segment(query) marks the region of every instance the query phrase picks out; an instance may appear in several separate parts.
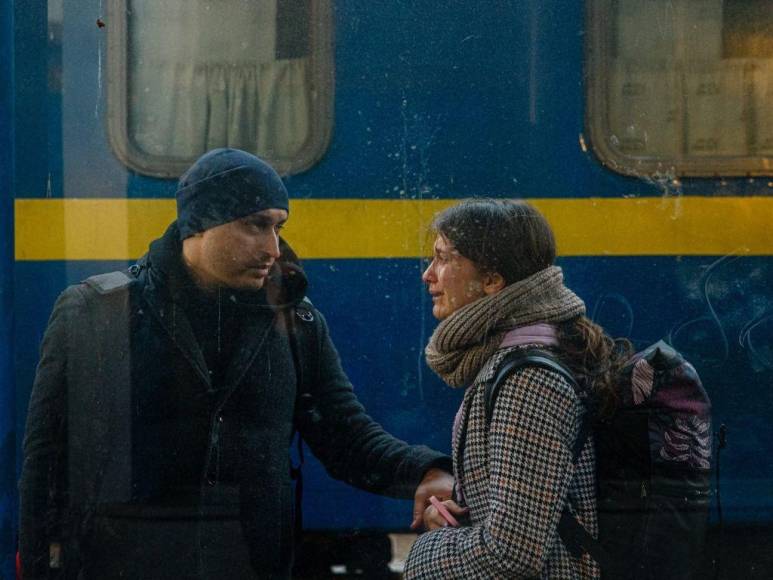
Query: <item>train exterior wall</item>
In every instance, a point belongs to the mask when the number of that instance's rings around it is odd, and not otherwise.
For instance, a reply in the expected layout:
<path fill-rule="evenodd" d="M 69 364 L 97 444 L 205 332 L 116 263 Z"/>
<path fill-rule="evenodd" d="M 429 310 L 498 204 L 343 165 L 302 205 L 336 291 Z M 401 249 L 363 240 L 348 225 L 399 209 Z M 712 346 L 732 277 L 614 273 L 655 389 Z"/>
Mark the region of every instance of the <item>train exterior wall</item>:
<path fill-rule="evenodd" d="M 773 240 L 765 223 L 773 206 L 767 179 L 670 179 L 622 176 L 604 167 L 586 144 L 585 7 L 575 0 L 504 2 L 369 2 L 341 0 L 334 3 L 335 53 L 334 130 L 326 155 L 309 170 L 285 179 L 293 199 L 287 236 L 300 250 L 311 281 L 310 298 L 327 316 L 335 342 L 358 394 L 372 415 L 400 438 L 449 450 L 451 422 L 462 393 L 446 388 L 425 366 L 421 354 L 434 325 L 421 276 L 426 235 L 418 230 L 442 204 L 469 196 L 520 197 L 533 199 L 555 225 L 567 283 L 585 299 L 590 314 L 613 334 L 630 337 L 640 347 L 666 337 L 695 364 L 713 401 L 715 424 L 726 423 L 731 440 L 722 462 L 722 499 L 727 521 L 767 526 L 773 521 L 773 423 L 770 415 L 773 404 Z M 15 380 L 2 376 L 8 366 L 0 359 L 2 409 L 15 408 L 15 471 L 3 465 L 5 479 L 17 475 L 23 424 L 40 342 L 54 299 L 64 287 L 94 274 L 128 266 L 173 214 L 174 180 L 147 177 L 127 170 L 112 153 L 106 130 L 109 18 L 101 29 L 94 22 L 105 15 L 103 1 L 66 3 L 61 28 L 46 36 L 46 10 L 37 5 L 15 22 L 16 47 L 0 39 L 0 50 L 14 51 L 16 118 L 1 113 L 0 128 L 15 119 L 12 141 L 17 155 L 12 163 L 1 143 L 2 167 L 15 169 L 16 180 L 0 173 L 3 216 L 9 216 L 9 187 L 16 199 L 14 276 L 3 275 L 3 297 L 13 290 Z M 306 468 L 305 523 L 317 530 L 405 529 L 410 520 L 411 504 L 360 493 L 329 479 L 314 460 Z M 3 33 L 8 29 L 12 0 L 1 0 Z M 116 250 L 104 251 L 117 227 L 124 237 Z M 4 522 L 15 509 L 10 503 L 0 503 Z M 83 199 L 96 204 L 79 219 Z M 9 76 L 8 59 L 0 57 L 0 73 Z M 0 427 L 14 435 L 7 417 Z M 11 98 L 3 81 L 3 99 Z"/>

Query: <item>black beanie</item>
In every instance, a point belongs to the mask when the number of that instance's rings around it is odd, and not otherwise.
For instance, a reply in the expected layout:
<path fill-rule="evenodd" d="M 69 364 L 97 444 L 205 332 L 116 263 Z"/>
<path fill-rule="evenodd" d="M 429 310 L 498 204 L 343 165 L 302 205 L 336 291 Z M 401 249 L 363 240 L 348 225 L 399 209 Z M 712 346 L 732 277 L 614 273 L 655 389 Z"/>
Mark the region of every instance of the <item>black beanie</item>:
<path fill-rule="evenodd" d="M 177 204 L 177 220 L 181 239 L 185 239 L 197 233 L 265 209 L 281 209 L 289 211 L 288 193 L 281 179 L 274 169 L 264 161 L 253 155 L 242 150 L 221 148 L 209 151 L 199 158 L 180 178 L 176 194 Z"/>

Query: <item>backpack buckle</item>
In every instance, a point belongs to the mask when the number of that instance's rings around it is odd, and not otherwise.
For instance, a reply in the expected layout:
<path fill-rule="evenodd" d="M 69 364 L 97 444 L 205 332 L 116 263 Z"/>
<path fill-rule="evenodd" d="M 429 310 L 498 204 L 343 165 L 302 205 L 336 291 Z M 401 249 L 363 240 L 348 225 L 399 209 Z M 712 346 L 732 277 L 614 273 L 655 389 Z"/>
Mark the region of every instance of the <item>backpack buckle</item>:
<path fill-rule="evenodd" d="M 314 316 L 311 311 L 304 308 L 296 308 L 296 316 L 305 322 L 311 322 L 314 320 Z"/>

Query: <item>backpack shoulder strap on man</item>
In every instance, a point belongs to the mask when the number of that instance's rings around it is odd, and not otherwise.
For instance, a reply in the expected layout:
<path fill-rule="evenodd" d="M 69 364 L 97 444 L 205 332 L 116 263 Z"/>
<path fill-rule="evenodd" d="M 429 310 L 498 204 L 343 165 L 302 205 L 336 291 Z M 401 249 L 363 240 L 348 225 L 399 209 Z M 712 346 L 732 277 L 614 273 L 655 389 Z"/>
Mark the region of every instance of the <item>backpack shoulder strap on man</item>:
<path fill-rule="evenodd" d="M 486 425 L 491 422 L 496 401 L 500 388 L 510 374 L 519 369 L 529 367 L 538 367 L 553 371 L 565 378 L 575 391 L 586 408 L 572 451 L 572 462 L 576 466 L 591 430 L 593 409 L 583 395 L 581 387 L 568 368 L 551 351 L 535 348 L 525 350 L 515 350 L 507 354 L 500 363 L 494 379 L 486 385 L 485 399 L 486 405 Z M 579 558 L 583 552 L 589 553 L 604 570 L 610 559 L 598 541 L 592 537 L 571 512 L 567 504 L 564 508 L 558 526 L 559 535 L 571 554 Z"/>
<path fill-rule="evenodd" d="M 317 325 L 311 301 L 305 297 L 298 305 L 286 312 L 286 321 L 289 340 L 296 376 L 296 397 L 294 413 L 295 431 L 298 431 L 297 422 L 304 413 L 314 413 L 314 402 L 310 387 L 319 374 L 319 357 L 315 354 L 318 347 Z M 291 476 L 295 483 L 295 535 L 296 541 L 300 541 L 303 525 L 302 508 L 303 484 L 302 468 L 304 463 L 303 442 L 299 431 L 295 436 L 297 442 L 298 464 L 291 467 Z"/>
<path fill-rule="evenodd" d="M 290 345 L 297 379 L 296 406 L 295 412 L 296 416 L 305 412 L 309 412 L 313 407 L 313 396 L 310 390 L 310 386 L 319 375 L 318 336 L 317 330 L 318 325 L 315 321 L 315 316 L 312 303 L 308 298 L 304 298 L 298 305 L 288 311 L 288 318 L 287 322 Z"/>

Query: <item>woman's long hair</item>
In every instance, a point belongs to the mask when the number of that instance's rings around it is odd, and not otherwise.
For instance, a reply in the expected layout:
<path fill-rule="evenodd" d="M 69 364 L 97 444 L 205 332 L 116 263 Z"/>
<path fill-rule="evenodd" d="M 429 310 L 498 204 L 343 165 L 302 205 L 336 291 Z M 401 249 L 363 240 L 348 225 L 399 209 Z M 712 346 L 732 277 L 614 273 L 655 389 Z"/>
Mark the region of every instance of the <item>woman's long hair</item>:
<path fill-rule="evenodd" d="M 628 361 L 633 351 L 631 343 L 626 339 L 612 339 L 601 326 L 584 316 L 580 316 L 559 325 L 559 345 L 563 359 L 579 383 L 591 386 L 597 397 L 597 418 L 609 417 L 615 410 L 619 402 L 616 385 L 622 368 Z"/>
<path fill-rule="evenodd" d="M 523 200 L 468 199 L 443 211 L 433 220 L 432 229 L 450 242 L 461 255 L 472 261 L 480 273 L 499 273 L 507 285 L 520 281 L 553 264 L 556 257 L 556 245 L 552 230 L 546 219 L 532 206 Z M 611 339 L 601 327 L 583 315 L 558 325 L 559 347 L 562 359 L 580 383 L 588 386 L 596 394 L 601 416 L 609 415 L 617 405 L 616 380 L 621 368 L 627 361 L 632 350 L 628 341 Z"/>

